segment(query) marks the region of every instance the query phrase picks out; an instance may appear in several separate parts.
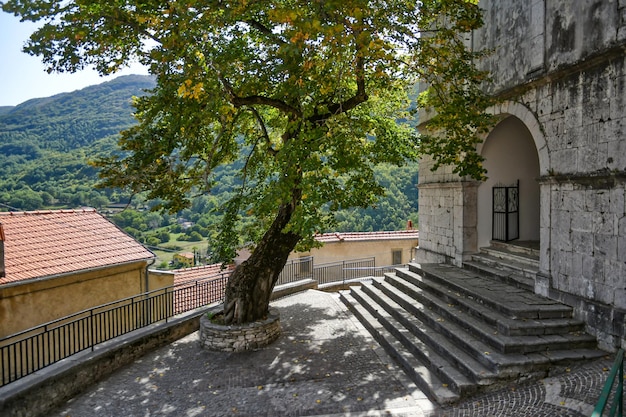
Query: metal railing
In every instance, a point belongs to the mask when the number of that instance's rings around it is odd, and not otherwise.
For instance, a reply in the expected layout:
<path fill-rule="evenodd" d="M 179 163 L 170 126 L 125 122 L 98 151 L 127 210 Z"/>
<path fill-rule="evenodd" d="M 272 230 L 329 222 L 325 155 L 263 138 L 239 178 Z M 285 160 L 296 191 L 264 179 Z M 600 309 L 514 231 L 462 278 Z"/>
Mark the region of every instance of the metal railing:
<path fill-rule="evenodd" d="M 93 349 L 96 345 L 156 323 L 165 321 L 174 316 L 222 300 L 229 273 L 224 273 L 186 284 L 164 288 L 96 307 L 23 331 L 0 340 L 0 386 L 8 384 L 80 352 L 89 349 Z"/>
<path fill-rule="evenodd" d="M 608 416 L 612 417 L 616 416 L 621 417 L 623 416 L 623 400 L 624 366 L 624 349 L 620 349 L 617 354 L 615 361 L 611 369 L 606 382 L 604 386 L 597 404 L 591 416 L 592 417 L 601 417 L 611 396 L 614 385 L 617 385 L 613 393 L 612 404 Z"/>
<path fill-rule="evenodd" d="M 312 255 L 296 259 L 288 260 L 278 278 L 276 285 L 286 284 L 305 279 L 312 279 L 313 277 L 314 264 Z"/>
<path fill-rule="evenodd" d="M 315 267 L 313 271 L 313 278 L 318 281 L 319 286 L 332 283 L 340 283 L 345 284 L 346 281 L 374 276 L 375 266 L 375 257 L 367 258 L 337 262 L 321 264 Z"/>
<path fill-rule="evenodd" d="M 6 385 L 89 348 L 93 350 L 96 345 L 159 322 L 166 322 L 174 316 L 223 300 L 225 288 L 231 272 L 227 272 L 191 282 L 167 287 L 95 307 L 0 339 L 0 386 Z M 374 267 L 374 257 L 321 265 L 314 268 L 312 256 L 288 261 L 278 279 L 277 285 L 286 284 L 306 279 L 317 279 L 319 284 L 348 281 L 382 274 L 393 267 Z"/>

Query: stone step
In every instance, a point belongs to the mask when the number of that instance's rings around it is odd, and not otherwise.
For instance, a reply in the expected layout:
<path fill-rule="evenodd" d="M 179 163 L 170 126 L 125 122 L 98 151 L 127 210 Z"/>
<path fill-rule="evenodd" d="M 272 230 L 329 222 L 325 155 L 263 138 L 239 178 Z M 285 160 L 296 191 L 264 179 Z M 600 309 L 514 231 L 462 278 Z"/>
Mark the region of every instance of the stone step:
<path fill-rule="evenodd" d="M 421 330 L 416 331 L 416 326 L 410 321 L 405 319 L 401 313 L 401 308 L 394 312 L 394 303 L 389 299 L 383 300 L 384 296 L 369 284 L 360 288 L 354 288 L 351 294 L 362 305 L 397 339 L 401 342 L 405 349 L 409 350 L 417 359 L 436 374 L 445 385 L 460 395 L 466 395 L 475 391 L 477 386 L 475 379 L 451 360 L 450 355 L 446 355 L 440 343 L 451 345 L 443 338 L 439 337 L 430 329 L 426 332 L 439 339 L 439 343 L 432 343 Z M 476 362 L 473 370 L 479 374 L 482 370 L 486 375 L 490 370 Z M 487 376 L 495 376 L 494 373 Z"/>
<path fill-rule="evenodd" d="M 393 296 L 389 297 L 382 291 L 363 286 L 363 291 L 379 306 L 388 310 L 395 307 L 398 311 L 393 313 L 403 324 L 407 328 L 419 339 L 459 369 L 461 373 L 468 377 L 478 385 L 487 385 L 494 382 L 503 375 L 507 375 L 510 368 L 512 374 L 517 374 L 526 361 L 524 355 L 513 355 L 506 357 L 496 352 L 480 340 L 465 332 L 464 329 L 429 312 L 423 315 L 414 315 L 409 311 L 403 309 L 404 303 Z"/>
<path fill-rule="evenodd" d="M 539 271 L 539 252 L 538 245 L 532 245 L 537 242 L 508 243 L 492 241 L 490 247 L 481 247 L 480 252 L 472 255 L 469 261 L 464 261 L 463 266 L 467 269 L 495 278 L 529 291 L 534 292 L 534 288 L 536 275 Z"/>
<path fill-rule="evenodd" d="M 374 302 L 392 316 L 421 341 L 442 356 L 476 384 L 485 385 L 492 383 L 497 378 L 496 367 L 492 361 L 481 361 L 475 358 L 465 350 L 453 341 L 456 336 L 452 338 L 445 336 L 451 332 L 447 328 L 442 332 L 444 326 L 439 324 L 445 321 L 440 315 L 422 316 L 413 314 L 405 308 L 407 300 L 400 291 L 389 286 L 384 286 L 384 282 L 380 281 L 371 285 L 363 286 L 361 290 Z M 451 329 L 459 335 L 466 333 L 460 328 Z M 423 306 L 415 305 L 415 309 L 425 308 Z"/>
<path fill-rule="evenodd" d="M 519 265 L 514 263 L 508 264 L 503 264 L 501 259 L 492 257 L 484 254 L 473 254 L 471 260 L 463 263 L 464 268 L 482 275 L 492 277 L 530 292 L 534 292 L 535 282 L 535 277 L 538 270 L 531 269 L 526 265 Z"/>
<path fill-rule="evenodd" d="M 398 268 L 395 273 L 387 273 L 384 279 L 377 279 L 342 293 L 342 300 L 415 382 L 433 399 L 441 403 L 454 402 L 461 397 L 477 391 L 483 391 L 509 382 L 544 377 L 557 367 L 569 365 L 574 362 L 602 357 L 605 353 L 595 348 L 595 341 L 591 336 L 564 331 L 571 328 L 580 329 L 580 323 L 573 319 L 542 317 L 544 313 L 536 313 L 535 319 L 515 318 L 502 311 L 489 312 L 492 303 L 484 303 L 482 299 L 458 292 L 454 288 L 458 287 L 470 294 L 483 292 L 483 283 L 471 279 L 464 285 L 458 285 L 459 276 L 454 274 L 450 285 L 433 281 L 417 273 L 420 267 L 410 264 L 408 268 Z M 530 334 L 519 336 L 500 334 L 500 329 L 506 328 L 508 332 L 522 331 L 526 326 L 531 333 L 543 327 L 543 334 Z M 507 297 L 516 296 L 518 289 L 509 285 L 514 294 L 502 294 Z M 479 284 L 478 290 L 467 288 L 470 283 Z M 539 297 L 539 308 L 545 308 L 543 297 Z M 532 296 L 527 301 L 538 301 Z M 419 283 L 431 284 L 423 287 Z M 531 303 L 531 309 L 538 308 Z"/>
<path fill-rule="evenodd" d="M 448 384 L 441 380 L 439 376 L 418 359 L 389 331 L 371 314 L 369 310 L 352 296 L 351 291 L 340 291 L 340 298 L 348 308 L 359 320 L 391 357 L 398 363 L 413 382 L 430 398 L 440 404 L 444 404 L 456 402 L 460 398 L 459 394 L 453 391 Z M 420 344 L 416 344 L 416 348 L 420 348 Z M 428 354 L 428 350 L 424 350 L 425 354 Z"/>
<path fill-rule="evenodd" d="M 531 319 L 515 320 L 500 312 L 470 298 L 465 297 L 435 283 L 427 284 L 432 288 L 436 289 L 437 297 L 433 297 L 427 290 L 421 287 L 422 277 L 408 270 L 399 268 L 395 274 L 386 274 L 385 281 L 402 291 L 430 309 L 434 309 L 444 316 L 449 320 L 456 321 L 467 328 L 466 318 L 478 322 L 477 329 L 487 325 L 490 333 L 496 332 L 506 336 L 535 336 L 551 334 L 562 334 L 584 331 L 584 322 L 573 318 Z"/>
<path fill-rule="evenodd" d="M 531 271 L 539 269 L 539 258 L 529 257 L 501 250 L 491 247 L 484 247 L 480 249 L 480 253 L 473 256 L 480 255 L 488 256 L 490 258 L 499 260 L 502 264 L 506 265 L 511 264 L 509 265 L 519 266 L 519 269 L 527 268 Z"/>
<path fill-rule="evenodd" d="M 404 297 L 403 308 L 425 321 L 456 338 L 458 334 L 458 329 L 444 330 L 453 324 L 468 334 L 484 343 L 485 347 L 481 347 L 478 353 L 486 350 L 504 353 L 524 353 L 543 352 L 550 349 L 555 350 L 574 348 L 593 348 L 596 344 L 595 339 L 582 331 L 584 326 L 579 321 L 572 319 L 513 320 L 493 310 L 453 293 L 449 293 L 441 298 L 425 291 L 414 283 L 422 277 L 413 277 L 409 279 L 399 271 L 396 277 L 389 274 L 385 277 L 385 284 L 395 290 L 385 287 L 380 283 L 374 284 L 394 297 L 397 301 Z M 462 339 L 456 343 L 465 344 Z M 474 348 L 470 346 L 465 349 Z"/>
<path fill-rule="evenodd" d="M 476 301 L 507 315 L 512 319 L 572 318 L 572 307 L 570 307 L 499 280 L 493 279 L 472 271 L 445 264 L 409 264 L 409 270 L 423 276 L 425 285 L 430 282 L 434 282 L 454 292 Z"/>
<path fill-rule="evenodd" d="M 522 241 L 515 241 L 505 242 L 495 241 L 491 241 L 489 246 L 495 249 L 516 254 L 539 260 L 540 253 L 539 242 L 537 241 L 530 241 L 526 242 Z"/>

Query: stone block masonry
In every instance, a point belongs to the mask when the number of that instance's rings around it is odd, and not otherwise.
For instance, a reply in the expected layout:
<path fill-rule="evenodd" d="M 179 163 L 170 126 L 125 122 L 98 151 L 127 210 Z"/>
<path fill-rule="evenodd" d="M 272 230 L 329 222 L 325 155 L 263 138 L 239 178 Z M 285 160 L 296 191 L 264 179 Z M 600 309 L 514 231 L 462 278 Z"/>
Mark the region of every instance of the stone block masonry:
<path fill-rule="evenodd" d="M 205 349 L 215 351 L 238 352 L 253 350 L 266 346 L 273 342 L 279 337 L 281 332 L 280 321 L 278 311 L 271 308 L 267 319 L 261 321 L 239 325 L 223 325 L 212 322 L 207 314 L 203 315 L 200 320 L 200 326 L 199 337 L 201 346 Z"/>
<path fill-rule="evenodd" d="M 478 148 L 492 171 L 486 174 L 495 182 L 509 183 L 508 176 L 515 176 L 539 186 L 539 197 L 530 208 L 539 212 L 526 229 L 520 224 L 521 233 L 530 229 L 540 241 L 539 272 L 534 291 L 574 306 L 577 316 L 586 322 L 588 331 L 597 337 L 601 347 L 610 350 L 626 344 L 626 104 L 626 0 L 571 2 L 489 0 L 482 3 L 485 25 L 473 33 L 472 44 L 476 50 L 488 49 L 493 51 L 479 64 L 493 76 L 487 91 L 502 100 L 490 111 L 501 120 Z M 426 156 L 420 163 L 420 249 L 418 262 L 447 262 L 458 264 L 476 249 L 474 230 L 478 229 L 478 246 L 488 246 L 491 229 L 488 215 L 482 215 L 492 207 L 491 194 L 484 191 L 485 183 L 478 185 L 478 198 L 473 197 L 472 188 L 462 184 L 468 179 L 454 177 L 447 166 L 431 172 L 432 160 Z M 488 153 L 490 144 L 502 143 L 515 135 L 531 139 L 537 152 L 539 167 L 528 174 L 522 169 L 497 169 L 497 161 L 510 160 L 511 149 L 502 145 L 498 153 Z M 520 121 L 508 131 L 500 130 L 510 117 Z M 529 194 L 523 194 L 520 187 L 519 203 L 530 202 Z M 419 120 L 425 128 L 428 119 L 424 117 Z M 477 227 L 472 212 L 478 213 Z"/>

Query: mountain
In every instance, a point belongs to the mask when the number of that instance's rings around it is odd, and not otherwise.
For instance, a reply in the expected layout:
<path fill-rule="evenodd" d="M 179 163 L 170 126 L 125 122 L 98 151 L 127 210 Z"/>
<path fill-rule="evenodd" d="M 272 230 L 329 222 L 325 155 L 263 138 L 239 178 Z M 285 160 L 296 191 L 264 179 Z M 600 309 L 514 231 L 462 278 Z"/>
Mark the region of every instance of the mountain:
<path fill-rule="evenodd" d="M 17 155 L 28 144 L 32 153 L 36 149 L 45 149 L 67 151 L 88 145 L 107 136 L 116 134 L 133 123 L 131 100 L 132 96 L 145 94 L 145 90 L 154 87 L 154 80 L 151 76 L 130 75 L 120 77 L 107 82 L 70 93 L 63 93 L 50 97 L 29 100 L 19 105 L 0 112 L 0 153 L 7 155 Z M 19 144 L 15 150 L 11 147 Z M 25 156 L 30 154 L 26 151 Z"/>
<path fill-rule="evenodd" d="M 0 210 L 17 210 L 62 209 L 89 206 L 101 209 L 114 204 L 126 204 L 131 196 L 122 190 L 95 188 L 98 172 L 87 162 L 97 156 L 109 156 L 116 148 L 119 131 L 134 125 L 132 97 L 144 94 L 155 85 L 153 77 L 134 75 L 119 77 L 111 81 L 69 93 L 29 100 L 16 106 L 0 106 Z M 336 214 L 338 231 L 362 231 L 391 230 L 404 228 L 409 217 L 417 224 L 417 163 L 411 163 L 401 168 L 384 166 L 377 168 L 376 175 L 388 192 L 375 208 L 342 210 Z M 232 191 L 233 184 L 238 183 L 234 166 L 220 168 L 216 173 L 219 179 L 211 195 L 195 200 L 190 213 L 182 213 L 188 218 L 206 225 L 214 223 L 214 219 L 200 218 L 212 210 L 206 207 L 217 207 Z M 132 226 L 135 233 L 148 231 L 150 222 L 142 214 Z M 140 198 L 134 198 L 132 202 L 144 206 Z"/>
<path fill-rule="evenodd" d="M 18 105 L 0 107 L 0 203 L 22 210 L 38 209 L 47 206 L 73 207 L 79 205 L 88 205 L 106 194 L 112 198 L 112 190 L 104 191 L 92 189 L 97 177 L 94 169 L 88 166 L 87 160 L 98 154 L 108 154 L 114 147 L 117 134 L 134 123 L 132 103 L 132 97 L 142 95 L 155 86 L 154 80 L 151 76 L 129 75 L 69 93 L 64 93 L 45 98 L 32 99 Z M 103 197 L 98 202 L 103 203 Z"/>

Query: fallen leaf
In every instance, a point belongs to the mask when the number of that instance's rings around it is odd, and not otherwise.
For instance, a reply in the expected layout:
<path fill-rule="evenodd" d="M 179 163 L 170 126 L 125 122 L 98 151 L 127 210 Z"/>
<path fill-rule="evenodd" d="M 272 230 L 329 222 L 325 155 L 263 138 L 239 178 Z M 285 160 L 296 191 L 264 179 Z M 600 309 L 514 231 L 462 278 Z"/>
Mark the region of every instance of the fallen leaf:
<path fill-rule="evenodd" d="M 260 385 L 256 388 L 259 390 L 263 390 L 264 387 L 261 385 Z"/>

